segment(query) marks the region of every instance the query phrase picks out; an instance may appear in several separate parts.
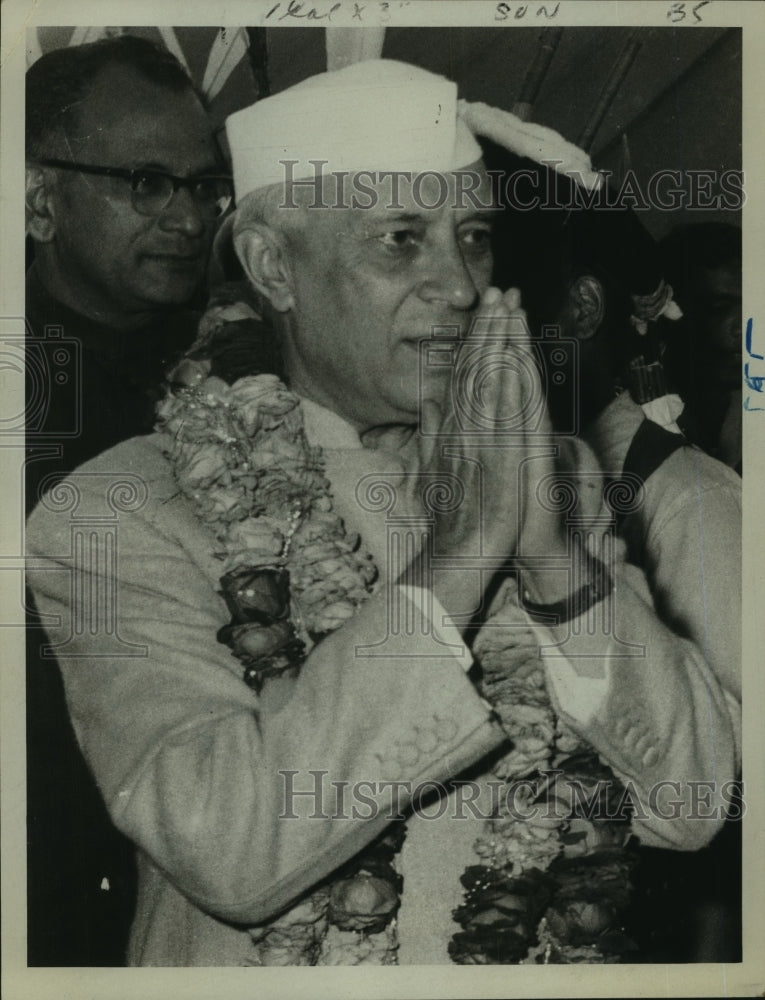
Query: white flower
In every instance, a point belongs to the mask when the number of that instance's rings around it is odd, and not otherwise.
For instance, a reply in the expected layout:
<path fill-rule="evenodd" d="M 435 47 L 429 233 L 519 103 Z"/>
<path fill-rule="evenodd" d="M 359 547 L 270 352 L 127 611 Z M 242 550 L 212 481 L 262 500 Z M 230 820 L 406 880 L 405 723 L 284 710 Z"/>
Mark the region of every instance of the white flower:
<path fill-rule="evenodd" d="M 227 543 L 232 549 L 241 550 L 256 550 L 278 556 L 283 546 L 283 535 L 269 524 L 267 518 L 248 518 L 230 526 L 227 535 Z"/>
<path fill-rule="evenodd" d="M 262 374 L 253 376 L 246 376 L 236 381 L 229 391 L 231 402 L 243 424 L 246 433 L 251 437 L 264 425 L 265 418 L 281 417 L 298 406 L 298 398 L 286 388 L 276 375 Z"/>
<path fill-rule="evenodd" d="M 213 444 L 204 444 L 195 448 L 189 460 L 177 470 L 179 482 L 184 489 L 191 492 L 204 485 L 212 484 L 224 477 L 228 470 L 225 449 Z"/>

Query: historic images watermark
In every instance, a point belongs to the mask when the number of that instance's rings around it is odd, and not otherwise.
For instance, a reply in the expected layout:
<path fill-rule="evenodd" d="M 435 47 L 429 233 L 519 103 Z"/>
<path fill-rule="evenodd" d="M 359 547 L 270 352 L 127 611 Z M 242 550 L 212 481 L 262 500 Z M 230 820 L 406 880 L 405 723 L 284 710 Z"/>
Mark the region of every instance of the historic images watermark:
<path fill-rule="evenodd" d="M 570 170 L 563 176 L 554 169 L 563 163 L 557 160 L 542 161 L 543 171 L 528 169 L 479 171 L 468 168 L 445 173 L 433 170 L 416 172 L 396 170 L 324 171 L 330 161 L 322 159 L 296 160 L 281 160 L 284 178 L 280 209 L 348 209 L 405 211 L 402 192 L 406 190 L 406 202 L 426 211 L 448 208 L 459 210 L 492 210 L 502 207 L 517 211 L 573 209 L 623 210 L 672 212 L 680 210 L 722 211 L 740 212 L 746 201 L 743 171 L 734 169 L 661 169 L 642 179 L 629 168 L 616 182 L 612 170 L 600 171 L 600 185 L 588 184 L 582 175 Z"/>
<path fill-rule="evenodd" d="M 278 773 L 282 782 L 282 806 L 279 819 L 352 820 L 370 820 L 381 817 L 391 821 L 404 818 L 409 809 L 424 819 L 487 820 L 500 815 L 522 821 L 559 822 L 576 815 L 594 822 L 628 818 L 637 819 L 719 821 L 726 818 L 735 821 L 742 819 L 746 812 L 742 782 L 730 780 L 719 784 L 713 781 L 664 779 L 643 790 L 638 789 L 634 782 L 599 781 L 592 783 L 561 777 L 562 771 L 554 769 L 539 772 L 538 776 L 511 782 L 491 780 L 481 783 L 469 780 L 444 783 L 430 778 L 422 781 L 365 779 L 354 782 L 331 779 L 328 769 L 280 769 Z"/>

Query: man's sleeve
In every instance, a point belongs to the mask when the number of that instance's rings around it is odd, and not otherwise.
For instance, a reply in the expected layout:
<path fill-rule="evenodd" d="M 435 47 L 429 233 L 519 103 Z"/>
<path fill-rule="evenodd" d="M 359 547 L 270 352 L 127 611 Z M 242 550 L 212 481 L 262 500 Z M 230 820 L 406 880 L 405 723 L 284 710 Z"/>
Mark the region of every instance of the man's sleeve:
<path fill-rule="evenodd" d="M 298 677 L 272 679 L 257 697 L 242 681 L 242 666 L 214 636 L 229 617 L 213 581 L 192 554 L 193 542 L 164 527 L 170 514 L 149 503 L 141 512 L 119 514 L 119 547 L 114 563 L 93 561 L 72 572 L 69 516 L 38 507 L 28 522 L 29 580 L 43 615 L 60 619 L 60 627 L 46 626 L 63 674 L 68 703 L 77 736 L 114 821 L 188 898 L 217 917 L 252 924 L 268 919 L 358 851 L 383 829 L 421 781 L 445 781 L 496 747 L 502 738 L 465 674 L 461 659 L 433 645 L 418 607 L 408 604 L 414 634 L 389 635 L 386 595 L 374 596 L 345 627 L 323 640 L 309 655 Z M 96 619 L 78 621 L 77 610 L 86 596 L 109 590 L 113 570 L 112 630 Z M 360 655 L 359 647 L 386 639 L 375 655 Z"/>
<path fill-rule="evenodd" d="M 675 501 L 661 504 L 649 529 L 646 547 L 646 575 L 660 615 L 676 633 L 689 639 L 700 651 L 725 689 L 739 700 L 741 693 L 742 621 L 742 516 L 740 480 L 707 456 L 685 449 L 683 454 L 673 458 L 689 467 L 684 478 L 693 482 L 693 463 L 698 460 L 702 470 L 710 468 L 709 477 L 698 476 L 698 489 L 683 492 Z"/>
<path fill-rule="evenodd" d="M 657 616 L 642 572 L 627 563 L 616 564 L 614 592 L 589 613 L 563 627 L 568 632 L 562 642 L 560 628 L 541 649 L 557 709 L 570 726 L 588 740 L 628 788 L 635 807 L 633 827 L 644 844 L 694 850 L 708 843 L 724 821 L 724 808 L 740 763 L 740 707 L 735 697 L 723 687 L 703 653 L 693 642 L 670 631 Z"/>

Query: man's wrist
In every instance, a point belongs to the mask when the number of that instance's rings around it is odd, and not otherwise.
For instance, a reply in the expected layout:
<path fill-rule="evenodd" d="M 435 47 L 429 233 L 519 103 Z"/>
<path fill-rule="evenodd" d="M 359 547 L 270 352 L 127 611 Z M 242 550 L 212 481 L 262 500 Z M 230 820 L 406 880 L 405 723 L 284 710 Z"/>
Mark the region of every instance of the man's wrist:
<path fill-rule="evenodd" d="M 396 582 L 401 588 L 417 587 L 429 590 L 447 615 L 454 622 L 454 627 L 463 639 L 468 629 L 468 625 L 464 620 L 466 613 L 477 604 L 476 583 L 474 575 L 454 569 L 434 572 L 432 566 L 428 566 L 424 553 L 420 552 L 412 560 Z"/>
<path fill-rule="evenodd" d="M 523 607 L 530 616 L 538 622 L 554 626 L 567 622 L 584 614 L 610 594 L 613 589 L 613 580 L 604 563 L 577 545 L 572 550 L 568 570 L 564 575 L 559 571 L 542 570 L 523 572 L 520 591 Z"/>
<path fill-rule="evenodd" d="M 537 532 L 538 542 L 529 541 L 528 533 L 523 534 L 523 549 L 526 554 L 518 557 L 517 564 L 520 570 L 524 588 L 528 593 L 529 600 L 538 603 L 553 603 L 566 597 L 572 591 L 572 581 L 577 575 L 578 552 L 572 551 L 570 540 L 561 533 L 559 521 L 557 517 L 544 534 Z"/>

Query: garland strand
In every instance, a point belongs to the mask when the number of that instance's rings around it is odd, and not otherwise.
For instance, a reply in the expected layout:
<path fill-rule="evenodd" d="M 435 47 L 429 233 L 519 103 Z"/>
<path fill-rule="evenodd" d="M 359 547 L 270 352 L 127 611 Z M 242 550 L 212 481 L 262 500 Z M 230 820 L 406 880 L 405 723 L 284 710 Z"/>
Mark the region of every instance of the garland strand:
<path fill-rule="evenodd" d="M 548 695 L 537 641 L 521 609 L 515 580 L 507 580 L 503 604 L 493 617 L 492 626 L 479 631 L 473 651 L 482 668 L 481 693 L 489 700 L 512 744 L 510 751 L 492 767 L 495 774 L 507 783 L 501 807 L 474 847 L 483 864 L 470 867 L 461 878 L 466 900 L 453 914 L 463 930 L 455 935 L 448 950 L 457 964 L 615 962 L 635 947 L 620 925 L 620 917 L 630 901 L 632 857 L 626 848 L 631 810 L 625 790 L 611 772 L 579 737 L 556 719 Z"/>

